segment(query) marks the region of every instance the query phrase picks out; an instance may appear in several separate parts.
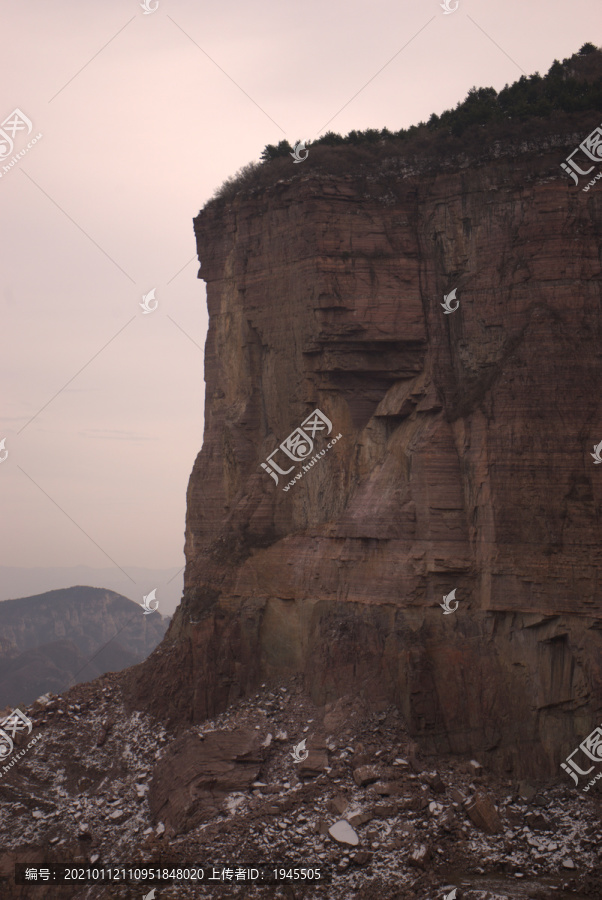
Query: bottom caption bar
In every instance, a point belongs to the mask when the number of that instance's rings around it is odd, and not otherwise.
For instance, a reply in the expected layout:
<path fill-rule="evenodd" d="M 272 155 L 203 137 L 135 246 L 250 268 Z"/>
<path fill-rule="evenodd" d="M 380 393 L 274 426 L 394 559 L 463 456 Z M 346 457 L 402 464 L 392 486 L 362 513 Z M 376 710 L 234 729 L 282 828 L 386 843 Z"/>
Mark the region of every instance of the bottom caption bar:
<path fill-rule="evenodd" d="M 330 883 L 330 874 L 323 866 L 303 867 L 291 867 L 283 865 L 193 866 L 188 867 L 127 865 L 102 867 L 76 866 L 65 864 L 50 864 L 46 866 L 33 866 L 16 863 L 15 868 L 15 884 L 107 884 L 111 883 L 168 885 L 182 882 L 211 884 L 222 883 L 242 883 L 269 884 L 292 883 Z"/>

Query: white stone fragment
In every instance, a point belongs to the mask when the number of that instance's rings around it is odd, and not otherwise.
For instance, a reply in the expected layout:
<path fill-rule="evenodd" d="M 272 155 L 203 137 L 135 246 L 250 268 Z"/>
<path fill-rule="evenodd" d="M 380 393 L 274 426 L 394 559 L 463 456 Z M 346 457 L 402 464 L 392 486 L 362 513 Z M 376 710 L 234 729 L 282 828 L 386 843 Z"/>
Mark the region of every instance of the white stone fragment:
<path fill-rule="evenodd" d="M 334 823 L 329 829 L 329 834 L 336 842 L 352 846 L 357 846 L 359 843 L 359 837 L 347 820 L 343 819 Z"/>

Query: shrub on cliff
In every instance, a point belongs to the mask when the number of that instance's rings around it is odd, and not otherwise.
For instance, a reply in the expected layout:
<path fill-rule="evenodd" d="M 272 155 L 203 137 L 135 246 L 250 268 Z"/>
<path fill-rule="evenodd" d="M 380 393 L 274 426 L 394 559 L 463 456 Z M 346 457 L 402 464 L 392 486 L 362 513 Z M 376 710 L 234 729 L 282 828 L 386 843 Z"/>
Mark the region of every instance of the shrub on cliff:
<path fill-rule="evenodd" d="M 455 109 L 445 111 L 439 116 L 432 114 L 426 126 L 431 131 L 445 130 L 448 134 L 459 136 L 474 125 L 486 125 L 494 121 L 499 122 L 532 118 L 547 118 L 556 111 L 575 112 L 591 109 L 598 111 L 602 105 L 602 51 L 591 43 L 585 43 L 578 52 L 561 63 L 555 60 L 544 78 L 538 72 L 528 77 L 524 76 L 498 93 L 494 88 L 471 88 L 465 100 L 458 103 Z M 425 123 L 392 133 L 387 129 L 368 129 L 364 132 L 352 130 L 346 137 L 330 132 L 313 142 L 314 147 L 321 144 L 325 146 L 375 144 L 392 137 L 403 139 L 413 136 Z M 290 145 L 284 140 L 276 147 L 268 144 L 261 157 L 264 162 L 270 162 L 290 152 Z"/>
<path fill-rule="evenodd" d="M 262 169 L 262 163 L 252 162 L 240 168 L 233 176 L 230 176 L 214 193 L 212 200 L 233 198 L 242 188 L 250 186 L 255 182 L 258 171 Z"/>
<path fill-rule="evenodd" d="M 438 157 L 453 150 L 479 152 L 488 140 L 507 140 L 522 137 L 520 126 L 525 122 L 534 123 L 529 133 L 532 139 L 549 130 L 551 122 L 559 128 L 566 124 L 566 114 L 593 112 L 597 114 L 602 106 L 602 50 L 586 42 L 576 54 L 562 61 L 555 60 L 544 78 L 538 73 L 520 78 L 511 85 L 507 85 L 498 93 L 493 87 L 471 88 L 465 100 L 440 115 L 432 114 L 427 123 L 423 122 L 395 132 L 384 129 L 352 130 L 345 136 L 330 131 L 307 145 L 312 151 L 312 160 L 327 171 L 337 174 L 372 164 L 381 157 L 399 156 L 403 146 L 403 155 Z M 261 162 L 248 164 L 222 185 L 214 195 L 213 200 L 232 199 L 241 188 L 271 184 L 275 178 L 291 178 L 289 155 L 293 149 L 287 140 L 282 140 L 276 145 L 268 144 L 261 153 Z M 534 122 L 541 122 L 543 127 L 536 127 Z"/>

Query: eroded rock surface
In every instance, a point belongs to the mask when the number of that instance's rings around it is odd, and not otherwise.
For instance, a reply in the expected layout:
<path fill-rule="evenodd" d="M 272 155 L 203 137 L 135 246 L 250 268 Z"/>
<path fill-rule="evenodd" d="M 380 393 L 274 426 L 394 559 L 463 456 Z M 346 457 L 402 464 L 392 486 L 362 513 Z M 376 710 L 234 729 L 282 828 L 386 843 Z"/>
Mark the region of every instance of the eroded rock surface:
<path fill-rule="evenodd" d="M 600 395 L 602 376 L 600 297 L 601 191 L 583 194 L 559 175 L 559 163 L 576 143 L 572 134 L 563 141 L 516 147 L 510 156 L 414 170 L 394 165 L 363 178 L 306 171 L 226 205 L 209 204 L 194 222 L 210 317 L 205 359 L 206 401 L 204 444 L 194 466 L 188 489 L 185 596 L 167 637 L 168 654 L 151 658 L 132 682 L 131 702 L 174 720 L 202 721 L 269 679 L 301 674 L 314 702 L 322 704 L 348 692 L 397 703 L 411 731 L 431 752 L 485 753 L 488 764 L 533 778 L 557 773 L 560 762 L 598 722 L 597 700 L 602 689 L 600 584 L 602 473 L 589 454 L 601 438 Z M 260 465 L 317 407 L 328 417 L 339 440 L 304 473 L 299 465 L 276 483 Z M 456 287 L 460 308 L 447 316 L 441 306 L 443 296 Z M 454 589 L 459 609 L 445 616 L 439 604 Z M 317 433 L 313 451 L 325 449 L 328 436 Z M 285 493 L 289 477 L 303 473 Z"/>

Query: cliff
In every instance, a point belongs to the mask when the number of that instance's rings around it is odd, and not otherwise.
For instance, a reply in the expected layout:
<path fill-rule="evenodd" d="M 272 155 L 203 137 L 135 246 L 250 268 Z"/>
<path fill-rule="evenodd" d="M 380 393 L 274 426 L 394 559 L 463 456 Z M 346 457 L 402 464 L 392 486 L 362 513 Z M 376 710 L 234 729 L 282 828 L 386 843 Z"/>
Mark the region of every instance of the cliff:
<path fill-rule="evenodd" d="M 585 194 L 560 170 L 560 164 L 597 123 L 581 115 L 572 131 L 539 139 L 492 143 L 483 152 L 438 160 L 386 157 L 345 169 L 345 150 L 321 147 L 274 184 L 239 192 L 231 202 L 210 202 L 194 222 L 210 317 L 205 360 L 206 400 L 204 443 L 192 470 L 187 498 L 185 592 L 161 651 L 133 673 L 129 701 L 173 721 L 198 721 L 219 712 L 266 681 L 274 684 L 300 673 L 311 699 L 320 705 L 347 694 L 395 703 L 425 752 L 477 754 L 491 767 L 536 778 L 558 772 L 559 763 L 600 720 L 602 678 L 600 569 L 602 474 L 589 453 L 602 438 L 600 415 L 601 358 L 600 265 L 602 194 L 598 187 Z M 333 426 L 330 435 L 314 427 L 312 457 L 341 435 L 306 472 L 278 447 L 318 408 Z M 295 468 L 276 482 L 261 465 L 274 450 L 279 469 Z M 446 616 L 439 604 L 454 589 L 459 608 Z M 454 288 L 459 307 L 447 315 L 440 304 Z M 338 174 L 324 170 L 338 152 Z"/>

